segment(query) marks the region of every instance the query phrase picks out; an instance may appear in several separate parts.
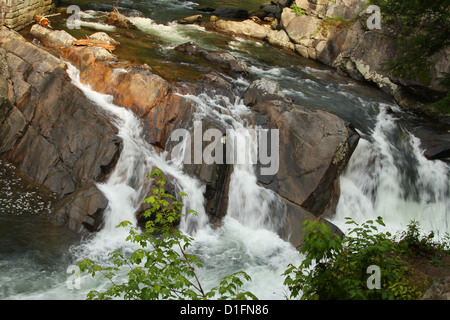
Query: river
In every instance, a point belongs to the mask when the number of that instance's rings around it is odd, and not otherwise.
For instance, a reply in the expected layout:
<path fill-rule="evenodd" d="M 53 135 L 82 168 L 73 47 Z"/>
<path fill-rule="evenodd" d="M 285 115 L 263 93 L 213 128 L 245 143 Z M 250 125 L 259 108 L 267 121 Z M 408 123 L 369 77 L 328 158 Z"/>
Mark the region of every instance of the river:
<path fill-rule="evenodd" d="M 216 285 L 221 277 L 240 270 L 246 271 L 253 279 L 244 287 L 261 299 L 285 299 L 289 294 L 283 283 L 282 274 L 289 263 L 299 264 L 302 258 L 293 247 L 274 233 L 273 220 L 260 218 L 268 214 L 265 209 L 277 203 L 277 198 L 270 192 L 258 186 L 251 166 L 241 166 L 234 171 L 229 197 L 233 199 L 222 227 L 214 229 L 209 226 L 201 205 L 203 201 L 202 186 L 194 179 L 184 174 L 179 167 L 153 152 L 141 137 L 140 126 L 130 111 L 112 105 L 108 97 L 96 93 L 77 81 L 77 70 L 69 65 L 69 73 L 74 84 L 112 116 L 125 145 L 113 176 L 100 187 L 110 201 L 106 219 L 107 225 L 95 235 L 86 238 L 50 224 L 46 218 L 52 199 L 37 193 L 35 189 L 22 183 L 14 168 L 4 163 L 0 163 L 0 180 L 2 184 L 0 195 L 0 266 L 0 299 L 83 299 L 90 290 L 103 288 L 109 283 L 99 277 L 81 276 L 78 288 L 67 282 L 74 273 L 70 266 L 86 257 L 103 262 L 107 253 L 119 247 L 132 251 L 133 247 L 124 241 L 124 234 L 113 227 L 122 220 L 132 220 L 145 175 L 155 165 L 175 177 L 179 188 L 189 195 L 188 206 L 200 212 L 196 221 L 183 221 L 182 226 L 186 231 L 195 224 L 193 250 L 206 265 L 198 274 L 206 289 Z M 382 216 L 391 232 L 401 230 L 413 219 L 418 220 L 425 231 L 434 231 L 439 237 L 450 231 L 449 218 L 450 167 L 446 162 L 426 160 L 420 148 L 420 142 L 411 132 L 418 122 L 424 125 L 424 120 L 401 110 L 391 98 L 376 88 L 338 75 L 331 69 L 257 41 L 222 35 L 197 26 L 182 26 L 171 23 L 172 20 L 195 14 L 198 7 L 239 4 L 243 1 L 119 0 L 120 7 L 137 27 L 137 39 L 122 38 L 125 49 L 117 53 L 137 61 L 158 67 L 171 79 L 189 78 L 201 71 L 194 60 L 183 57 L 173 51 L 173 47 L 191 40 L 208 49 L 226 49 L 248 64 L 250 72 L 249 78 L 230 79 L 236 86 L 238 96 L 255 79 L 264 77 L 278 81 L 284 92 L 302 107 L 322 109 L 336 114 L 353 124 L 362 138 L 341 179 L 341 194 L 336 214 L 330 220 L 345 231 L 345 217 L 351 217 L 360 222 Z M 82 10 L 82 30 L 71 31 L 78 35 L 91 32 L 93 27 L 101 30 L 107 28 L 99 21 L 99 16 L 112 8 L 113 1 L 102 0 L 94 2 L 76 1 Z M 218 121 L 224 120 L 213 111 L 216 107 L 213 100 L 201 95 L 197 97 L 185 97 L 196 101 L 199 112 L 204 112 Z M 238 101 L 227 106 L 234 116 L 230 126 L 236 129 L 246 125 L 238 119 L 249 110 Z M 255 10 L 262 1 L 245 1 L 245 7 Z"/>

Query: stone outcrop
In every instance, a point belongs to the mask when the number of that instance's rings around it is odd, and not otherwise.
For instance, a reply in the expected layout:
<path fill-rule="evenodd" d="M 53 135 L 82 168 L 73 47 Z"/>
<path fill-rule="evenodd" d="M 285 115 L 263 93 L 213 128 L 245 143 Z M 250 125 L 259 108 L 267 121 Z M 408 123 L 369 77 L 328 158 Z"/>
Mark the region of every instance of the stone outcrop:
<path fill-rule="evenodd" d="M 95 183 L 107 177 L 120 153 L 121 141 L 116 136 L 115 129 L 96 110 L 83 94 L 67 80 L 61 60 L 17 36 L 13 36 L 2 36 L 0 56 L 6 57 L 5 63 L 0 60 L 0 67 L 7 65 L 7 71 L 0 87 L 5 97 L 3 104 L 9 108 L 0 131 L 3 136 L 0 153 L 3 159 L 15 163 L 31 177 L 60 196 L 60 201 L 54 208 L 56 221 L 78 231 L 94 231 L 101 227 L 102 213 L 108 204 L 105 198 L 97 189 Z M 280 164 L 278 173 L 271 176 L 258 176 L 259 183 L 279 194 L 286 204 L 288 216 L 285 233 L 290 235 L 290 241 L 297 246 L 301 243 L 301 223 L 305 220 L 333 212 L 339 195 L 338 176 L 345 166 L 358 140 L 350 125 L 334 115 L 321 111 L 310 111 L 295 105 L 284 97 L 276 83 L 264 79 L 252 83 L 243 99 L 256 113 L 247 120 L 268 128 L 278 128 L 280 132 Z M 70 45 L 70 37 L 63 32 L 43 30 L 40 26 L 33 26 L 32 34 L 44 44 L 80 70 L 80 80 L 99 92 L 111 95 L 114 103 L 133 111 L 143 123 L 146 141 L 158 149 L 170 153 L 174 143 L 168 139 L 175 128 L 192 130 L 195 117 L 196 104 L 180 94 L 218 93 L 235 100 L 232 85 L 217 73 L 210 72 L 198 83 L 178 85 L 167 81 L 154 73 L 148 65 L 135 65 L 120 60 L 102 47 L 80 47 Z M 218 224 L 226 213 L 229 184 L 233 166 L 228 164 L 185 164 L 185 172 L 198 178 L 205 187 L 205 208 L 214 224 Z M 176 50 L 214 61 L 220 61 L 232 68 L 235 61 L 223 52 L 207 52 L 191 42 L 181 46 Z M 218 121 L 207 117 L 202 119 L 203 132 L 211 127 L 225 132 L 226 128 Z M 13 54 L 12 48 L 24 48 Z M 42 77 L 39 81 L 33 82 L 37 75 Z M 43 153 L 39 159 L 38 151 Z"/>
<path fill-rule="evenodd" d="M 108 201 L 104 195 L 98 189 L 95 183 L 87 183 L 73 192 L 73 193 L 65 197 L 54 206 L 53 210 L 53 214 L 55 222 L 61 225 L 66 225 L 68 228 L 77 232 L 85 232 L 83 231 L 93 232 L 97 231 L 101 228 L 103 219 L 102 214 L 108 205 Z"/>
<path fill-rule="evenodd" d="M 358 15 L 364 8 L 367 2 L 366 0 L 337 0 L 333 1 L 325 0 L 295 0 L 295 5 L 300 8 L 304 10 L 307 15 L 317 16 L 322 17 L 352 19 Z"/>
<path fill-rule="evenodd" d="M 248 73 L 248 67 L 245 62 L 241 61 L 236 58 L 230 53 L 226 51 L 208 51 L 200 48 L 197 44 L 190 42 L 183 44 L 176 47 L 175 50 L 186 54 L 199 56 L 203 58 L 208 61 L 221 65 L 227 68 L 232 72 L 238 74 L 244 74 Z"/>
<path fill-rule="evenodd" d="M 292 229 L 291 242 L 297 245 L 300 238 L 301 222 L 307 217 L 315 217 L 334 212 L 339 196 L 339 186 L 338 177 L 348 162 L 359 140 L 359 136 L 349 123 L 332 114 L 319 110 L 308 110 L 294 104 L 285 97 L 277 83 L 263 78 L 255 81 L 251 84 L 244 95 L 244 103 L 248 105 L 258 114 L 263 116 L 267 121 L 256 120 L 270 129 L 278 128 L 280 132 L 279 157 L 279 170 L 275 175 L 259 177 L 260 183 L 273 190 L 285 200 L 288 208 L 288 224 Z"/>
<path fill-rule="evenodd" d="M 99 113 L 95 105 L 91 102 L 69 81 L 65 72 L 65 64 L 58 58 L 28 42 L 15 32 L 5 29 L 0 29 L 0 63 L 6 71 L 1 74 L 0 83 L 7 84 L 7 90 L 2 93 L 0 140 L 0 155 L 2 159 L 14 164 L 20 171 L 43 187 L 56 194 L 62 202 L 69 197 L 77 201 L 78 190 L 91 183 L 104 181 L 118 158 L 121 148 L 121 141 L 116 135 L 116 130 L 103 115 Z M 72 223 L 72 212 L 65 212 L 66 219 L 56 216 L 56 220 L 78 231 L 82 230 L 82 224 L 90 225 L 89 216 L 91 212 L 79 206 L 77 216 L 78 224 Z M 91 187 L 91 193 L 100 192 Z"/>
<path fill-rule="evenodd" d="M 250 19 L 242 21 L 236 21 L 220 19 L 213 22 L 212 24 L 215 29 L 219 31 L 241 35 L 242 35 L 262 40 L 266 38 L 268 33 L 271 29 L 270 25 L 264 24 L 260 24 Z"/>
<path fill-rule="evenodd" d="M 445 277 L 447 278 L 437 278 L 433 280 L 432 284 L 429 288 L 421 298 L 421 300 L 450 300 L 450 277 Z"/>
<path fill-rule="evenodd" d="M 54 9 L 53 0 L 5 0 L 0 3 L 0 26 L 5 26 L 15 30 L 19 30 L 30 24 L 34 21 L 34 14 L 44 14 Z"/>
<path fill-rule="evenodd" d="M 285 49 L 291 50 L 306 58 L 317 60 L 355 79 L 371 82 L 393 97 L 399 105 L 421 111 L 425 110 L 420 101 L 438 99 L 445 91 L 437 79 L 450 69 L 450 49 L 443 50 L 433 56 L 434 67 L 431 71 L 431 83 L 426 85 L 417 80 L 400 79 L 384 69 L 384 64 L 398 55 L 396 34 L 386 23 L 381 23 L 381 29 L 369 30 L 367 26 L 368 13 L 364 10 L 367 1 L 363 0 L 296 0 L 295 5 L 303 10 L 305 14 L 297 15 L 294 10 L 279 3 L 264 4 L 258 12 L 250 13 L 250 19 L 239 21 L 214 18 L 206 25 L 218 31 L 255 38 Z M 268 18 L 268 11 L 263 11 L 269 6 L 274 13 Z M 273 17 L 279 19 L 278 23 L 272 22 Z"/>

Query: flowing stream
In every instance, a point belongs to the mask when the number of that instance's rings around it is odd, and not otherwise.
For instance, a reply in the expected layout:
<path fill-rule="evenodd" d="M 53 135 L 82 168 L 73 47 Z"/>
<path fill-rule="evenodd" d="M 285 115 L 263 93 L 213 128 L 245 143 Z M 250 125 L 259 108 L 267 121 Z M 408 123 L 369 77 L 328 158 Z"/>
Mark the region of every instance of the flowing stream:
<path fill-rule="evenodd" d="M 282 212 L 284 209 L 273 192 L 258 186 L 253 166 L 249 164 L 237 164 L 231 177 L 228 212 L 220 228 L 210 228 L 204 209 L 204 188 L 199 181 L 183 173 L 180 161 L 170 161 L 165 153 L 159 154 L 143 140 L 140 122 L 131 111 L 114 105 L 110 96 L 99 94 L 79 82 L 77 70 L 69 64 L 68 72 L 74 84 L 82 90 L 115 125 L 123 142 L 123 150 L 112 176 L 99 187 L 110 201 L 105 214 L 105 225 L 101 231 L 86 239 L 51 225 L 43 218 L 51 200 L 42 200 L 32 191 L 14 187 L 20 178 L 10 174 L 14 169 L 0 162 L 0 180 L 4 186 L 0 194 L 0 218 L 2 222 L 0 229 L 0 299 L 84 299 L 89 290 L 105 288 L 109 283 L 99 277 L 81 276 L 80 288 L 70 288 L 66 281 L 72 274 L 71 265 L 86 257 L 104 263 L 107 253 L 118 248 L 130 251 L 136 248 L 125 241 L 126 230 L 114 228 L 120 221 L 127 220 L 136 223 L 135 214 L 150 185 L 147 175 L 155 166 L 173 177 L 177 190 L 187 193 L 186 208 L 196 210 L 199 216 L 182 220 L 181 229 L 193 235 L 195 240 L 191 249 L 204 263 L 204 268 L 198 272 L 200 279 L 205 288 L 216 286 L 222 277 L 240 270 L 246 271 L 253 279 L 244 286 L 261 299 L 284 299 L 288 294 L 281 275 L 290 263 L 299 264 L 302 258 L 295 249 L 274 232 L 280 222 L 271 215 L 272 211 Z M 381 215 L 392 233 L 402 229 L 413 219 L 418 220 L 425 231 L 434 231 L 438 237 L 450 231 L 449 218 L 450 168 L 448 163 L 428 160 L 424 157 L 419 140 L 410 132 L 417 118 L 402 111 L 390 98 L 375 88 L 334 74 L 332 70 L 298 57 L 278 50 L 260 42 L 223 36 L 196 26 L 183 27 L 169 22 L 174 19 L 194 14 L 198 5 L 228 5 L 234 1 L 127 1 L 118 2 L 132 16 L 131 20 L 143 34 L 153 36 L 154 48 L 141 56 L 142 61 L 175 61 L 187 68 L 195 66 L 191 60 L 181 61 L 179 56 L 173 53 L 174 46 L 192 40 L 207 49 L 226 49 L 249 65 L 250 78 L 230 79 L 237 88 L 237 96 L 234 103 L 219 95 L 203 94 L 184 97 L 195 102 L 198 118 L 209 117 L 240 134 L 247 135 L 245 117 L 251 111 L 241 103 L 239 96 L 252 80 L 264 77 L 278 81 L 286 94 L 302 107 L 317 108 L 332 112 L 349 121 L 356 127 L 362 138 L 340 180 L 341 194 L 336 214 L 330 220 L 345 231 L 345 217 L 353 217 L 358 223 Z M 97 17 L 110 8 L 115 1 L 99 1 L 94 4 L 80 0 L 86 27 L 103 28 Z M 249 8 L 255 8 L 262 1 L 248 1 Z M 31 215 L 36 202 L 42 210 Z M 229 110 L 226 114 L 219 111 L 225 106 Z"/>

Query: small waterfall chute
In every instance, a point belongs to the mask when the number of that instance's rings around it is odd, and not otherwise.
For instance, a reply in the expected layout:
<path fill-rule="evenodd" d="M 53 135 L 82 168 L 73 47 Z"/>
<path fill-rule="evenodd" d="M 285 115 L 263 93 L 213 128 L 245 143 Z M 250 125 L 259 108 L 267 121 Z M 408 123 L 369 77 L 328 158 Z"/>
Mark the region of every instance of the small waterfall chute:
<path fill-rule="evenodd" d="M 381 216 L 386 223 L 388 229 L 393 234 L 405 229 L 412 220 L 418 221 L 424 232 L 434 232 L 437 237 L 444 237 L 446 232 L 450 232 L 450 221 L 449 217 L 450 207 L 450 170 L 447 164 L 438 160 L 427 160 L 420 147 L 420 141 L 403 127 L 395 118 L 391 111 L 402 114 L 394 105 L 380 104 L 380 109 L 374 129 L 368 135 L 363 135 L 344 173 L 340 178 L 341 194 L 336 214 L 331 221 L 346 231 L 345 217 L 352 217 L 356 222 L 361 222 Z"/>

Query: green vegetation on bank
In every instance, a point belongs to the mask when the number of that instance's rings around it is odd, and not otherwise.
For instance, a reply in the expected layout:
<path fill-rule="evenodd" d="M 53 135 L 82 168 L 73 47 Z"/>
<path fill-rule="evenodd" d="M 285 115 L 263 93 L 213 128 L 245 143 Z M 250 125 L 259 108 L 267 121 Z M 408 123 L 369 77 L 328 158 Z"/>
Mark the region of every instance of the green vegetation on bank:
<path fill-rule="evenodd" d="M 305 15 L 306 14 L 305 10 L 299 7 L 295 4 L 293 4 L 289 7 L 296 13 L 296 17 L 297 16 Z"/>
<path fill-rule="evenodd" d="M 431 80 L 431 69 L 434 65 L 432 59 L 434 55 L 450 45 L 450 8 L 448 0 L 370 0 L 370 3 L 379 6 L 384 20 L 399 30 L 400 35 L 398 39 L 398 43 L 401 53 L 399 57 L 390 61 L 387 65 L 394 75 L 410 79 L 417 79 L 426 85 L 429 85 Z M 448 93 L 450 89 L 450 74 L 444 72 L 438 76 L 442 85 L 447 91 L 447 96 L 440 101 L 432 105 L 440 111 L 444 113 L 450 113 L 450 99 Z"/>
<path fill-rule="evenodd" d="M 418 222 L 412 221 L 405 232 L 400 237 L 400 241 L 394 241 L 391 234 L 378 232 L 378 226 L 385 226 L 383 221 L 380 217 L 376 221 L 370 220 L 360 225 L 348 217 L 348 224 L 354 225 L 347 236 L 341 237 L 332 233 L 327 225 L 320 221 L 305 221 L 305 242 L 300 252 L 305 254 L 306 258 L 299 267 L 291 265 L 285 272 L 286 277 L 285 284 L 289 286 L 292 299 L 299 296 L 303 299 L 339 300 L 413 300 L 418 299 L 423 295 L 428 283 L 416 280 L 412 270 L 405 266 L 404 260 L 417 254 L 429 256 L 434 263 L 441 261 L 441 256 L 450 254 L 448 236 L 442 243 L 433 241 L 433 233 L 425 237 L 420 236 Z M 380 285 L 375 288 L 371 286 L 370 267 L 378 268 Z"/>
<path fill-rule="evenodd" d="M 348 236 L 341 237 L 333 233 L 323 220 L 305 221 L 305 231 L 304 244 L 299 252 L 306 256 L 300 266 L 289 265 L 283 275 L 285 279 L 284 284 L 290 289 L 290 298 L 313 299 L 396 299 L 400 300 L 417 299 L 422 296 L 428 283 L 416 280 L 412 275 L 413 271 L 403 264 L 404 259 L 417 255 L 429 257 L 430 261 L 436 264 L 443 263 L 442 256 L 450 254 L 450 238 L 448 233 L 442 242 L 433 242 L 433 234 L 421 236 L 418 223 L 413 221 L 396 242 L 389 233 L 378 232 L 378 226 L 385 224 L 380 217 L 375 221 L 370 220 L 360 225 L 348 217 L 348 223 L 354 226 L 349 232 Z M 254 294 L 242 289 L 245 281 L 251 281 L 250 276 L 242 271 L 224 277 L 217 286 L 208 291 L 204 290 L 195 272 L 203 266 L 199 259 L 188 253 L 193 238 L 182 233 L 176 226 L 182 217 L 183 203 L 165 191 L 166 180 L 161 171 L 156 169 L 149 175 L 154 181 L 153 195 L 143 201 L 151 206 L 144 214 L 146 219 L 145 229 L 141 230 L 131 227 L 127 240 L 140 245 L 139 249 L 127 254 L 119 250 L 110 253 L 111 262 L 109 266 L 101 266 L 89 259 L 85 259 L 78 264 L 81 270 L 94 276 L 98 273 L 110 281 L 112 285 L 104 292 L 92 291 L 88 294 L 87 299 L 147 299 L 151 300 L 166 299 L 258 299 Z M 368 269 L 371 265 L 379 268 L 380 283 L 378 288 L 371 288 Z M 116 279 L 118 274 L 127 274 L 122 281 Z M 130 223 L 125 221 L 118 227 L 130 227 Z M 193 210 L 185 214 L 196 214 Z M 181 198 L 187 194 L 180 193 Z"/>

